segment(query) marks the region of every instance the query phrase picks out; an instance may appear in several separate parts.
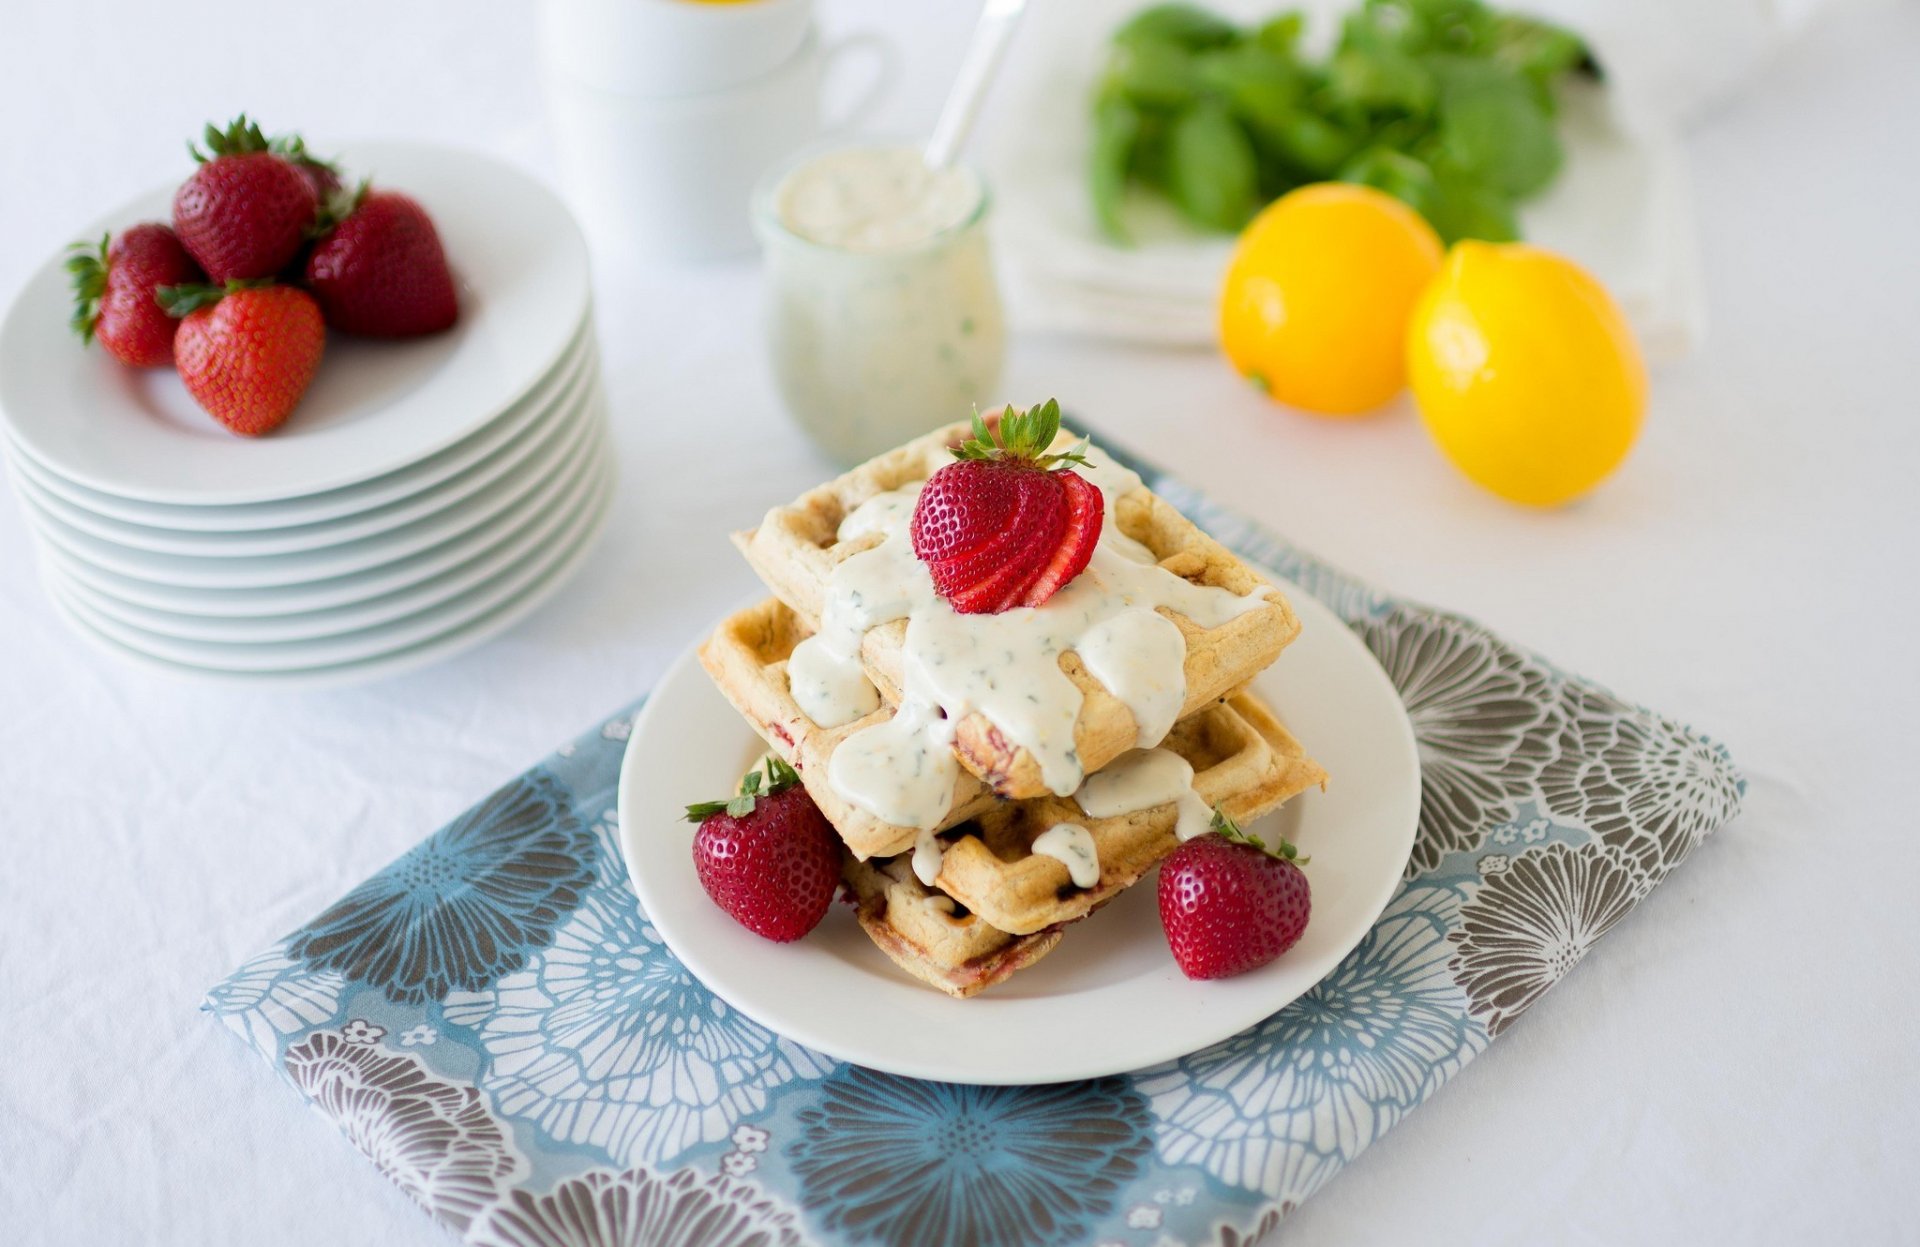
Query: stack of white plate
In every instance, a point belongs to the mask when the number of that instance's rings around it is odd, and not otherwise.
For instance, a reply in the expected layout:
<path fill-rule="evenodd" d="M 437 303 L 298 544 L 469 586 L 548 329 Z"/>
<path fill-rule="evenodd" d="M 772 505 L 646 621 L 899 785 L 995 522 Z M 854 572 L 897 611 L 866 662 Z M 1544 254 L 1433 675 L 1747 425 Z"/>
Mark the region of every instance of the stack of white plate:
<path fill-rule="evenodd" d="M 11 480 L 38 540 L 42 577 L 60 611 L 85 637 L 115 654 L 175 673 L 260 683 L 303 684 L 364 680 L 439 659 L 503 630 L 555 592 L 580 564 L 608 511 L 615 479 L 592 317 L 587 257 L 578 229 L 556 196 L 523 174 L 482 156 L 443 149 L 383 144 L 345 154 L 349 174 L 413 195 L 435 219 L 461 291 L 461 318 L 450 332 L 405 343 L 330 337 L 318 377 L 287 425 L 262 438 L 237 438 L 197 408 L 172 370 L 131 371 L 70 335 L 68 281 L 57 256 L 30 280 L 0 330 L 0 408 Z M 79 238 L 167 215 L 171 186 L 76 234 Z"/>

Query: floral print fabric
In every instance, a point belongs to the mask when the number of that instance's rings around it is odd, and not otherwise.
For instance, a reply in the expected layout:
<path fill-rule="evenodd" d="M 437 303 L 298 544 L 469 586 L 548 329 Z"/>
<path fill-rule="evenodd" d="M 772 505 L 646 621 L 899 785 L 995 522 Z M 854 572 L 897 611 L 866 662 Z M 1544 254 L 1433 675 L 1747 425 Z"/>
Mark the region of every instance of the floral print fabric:
<path fill-rule="evenodd" d="M 732 1012 L 673 959 L 633 897 L 617 848 L 612 795 L 632 712 L 594 726 L 214 987 L 205 1007 L 267 1059 L 393 1181 L 467 1243 L 538 1247 L 893 1245 L 1252 1244 L 1272 1235 L 1284 1217 L 1504 1032 L 1738 807 L 1744 784 L 1722 748 L 1681 725 L 1617 699 L 1463 618 L 1394 600 L 1309 557 L 1149 466 L 1135 464 L 1158 491 L 1233 549 L 1330 604 L 1367 644 L 1402 693 L 1424 768 L 1420 826 L 1405 884 L 1355 952 L 1302 999 L 1238 1037 L 1131 1076 L 1044 1087 L 982 1088 L 919 1082 L 837 1064 Z"/>

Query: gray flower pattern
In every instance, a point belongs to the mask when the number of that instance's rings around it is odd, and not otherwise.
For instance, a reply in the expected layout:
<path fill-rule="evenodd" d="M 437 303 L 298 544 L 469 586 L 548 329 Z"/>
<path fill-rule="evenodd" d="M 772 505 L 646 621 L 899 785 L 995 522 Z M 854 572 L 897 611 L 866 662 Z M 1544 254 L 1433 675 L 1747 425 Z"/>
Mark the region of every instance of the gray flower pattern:
<path fill-rule="evenodd" d="M 1710 833 L 1737 813 L 1745 785 L 1721 748 L 1686 729 L 1650 715 L 1597 690 L 1573 686 L 1564 698 L 1555 755 L 1541 772 L 1540 784 L 1547 809 L 1590 828 L 1601 841 L 1627 851 L 1639 868 L 1655 878 L 1663 877 Z"/>
<path fill-rule="evenodd" d="M 1462 908 L 1460 926 L 1448 936 L 1456 947 L 1450 965 L 1456 979 L 1468 993 L 1470 1010 L 1484 1021 L 1490 1034 L 1498 1035 L 1560 979 L 1618 922 L 1653 884 L 1632 856 L 1618 846 L 1590 843 L 1578 848 L 1555 842 L 1515 857 L 1504 869 L 1489 876 L 1476 896 Z"/>
<path fill-rule="evenodd" d="M 1399 690 L 1416 735 L 1422 768 L 1422 796 L 1419 831 L 1406 874 L 1409 879 L 1432 870 L 1450 853 L 1479 849 L 1491 826 L 1512 820 L 1553 751 L 1553 678 L 1544 667 L 1479 625 L 1455 616 L 1398 606 L 1377 617 L 1362 618 L 1352 624 Z"/>
<path fill-rule="evenodd" d="M 782 1209 L 755 1187 L 686 1169 L 666 1177 L 642 1166 L 620 1171 L 597 1169 L 561 1182 L 543 1196 L 518 1189 L 488 1209 L 476 1221 L 466 1241 L 485 1247 L 801 1247 L 803 1240 L 791 1209 Z"/>
<path fill-rule="evenodd" d="M 428 1211 L 459 1230 L 525 1172 L 526 1162 L 509 1143 L 498 1122 L 473 1086 L 453 1083 L 436 1076 L 413 1054 L 396 1054 L 334 1032 L 318 1032 L 287 1049 L 284 1068 L 293 1082 L 393 1181 Z"/>

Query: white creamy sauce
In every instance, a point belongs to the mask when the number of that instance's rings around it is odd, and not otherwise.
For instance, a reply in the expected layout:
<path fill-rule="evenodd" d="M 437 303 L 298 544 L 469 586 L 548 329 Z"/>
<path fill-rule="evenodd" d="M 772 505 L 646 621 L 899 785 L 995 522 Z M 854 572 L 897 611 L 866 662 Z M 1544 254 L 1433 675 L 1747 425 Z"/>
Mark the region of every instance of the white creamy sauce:
<path fill-rule="evenodd" d="M 1176 835 L 1183 842 L 1208 831 L 1211 824 L 1211 810 L 1193 787 L 1194 770 L 1186 759 L 1168 750 L 1155 748 L 1134 751 L 1115 760 L 1096 774 L 1088 777 L 1073 797 L 1084 813 L 1093 818 L 1116 817 L 1172 803 L 1177 806 Z"/>
<path fill-rule="evenodd" d="M 988 196 L 978 176 L 965 168 L 928 169 L 917 148 L 872 146 L 825 152 L 784 176 L 762 208 L 761 236 L 766 244 L 769 341 L 779 387 L 793 416 L 828 453 L 849 464 L 862 461 L 985 399 L 996 390 L 1005 352 L 1006 328 L 985 232 Z"/>
<path fill-rule="evenodd" d="M 819 726 L 830 728 L 849 723 L 870 713 L 880 705 L 880 695 L 857 662 L 850 665 L 838 659 L 816 636 L 805 639 L 794 648 L 786 664 L 791 695 L 804 713 Z"/>
<path fill-rule="evenodd" d="M 897 489 L 874 496 L 844 516 L 836 531 L 837 540 L 846 543 L 874 533 L 883 535 L 909 523 L 925 481 L 914 481 Z"/>
<path fill-rule="evenodd" d="M 1031 850 L 1036 854 L 1053 858 L 1066 866 L 1073 884 L 1081 888 L 1092 888 L 1099 883 L 1100 870 L 1095 843 L 1086 829 L 1076 824 L 1064 823 L 1052 827 L 1034 840 Z"/>
<path fill-rule="evenodd" d="M 816 683 L 844 688 L 859 669 L 861 637 L 873 626 L 906 617 L 901 705 L 894 719 L 865 728 L 840 743 L 829 766 L 829 781 L 842 797 L 890 823 L 926 829 L 937 826 L 947 811 L 958 766 L 950 753 L 955 723 L 976 711 L 1035 758 L 1047 788 L 1063 797 L 1081 788 L 1085 773 L 1073 739 L 1083 697 L 1059 664 L 1069 650 L 1134 715 L 1140 746 L 1156 745 L 1171 727 L 1185 698 L 1185 645 L 1176 625 L 1156 612 L 1164 606 L 1211 628 L 1259 606 L 1265 598 L 1191 584 L 1117 546 L 1111 500 L 1138 486 L 1140 478 L 1094 451 L 1086 475 L 1108 495 L 1108 516 L 1088 568 L 1040 607 L 962 616 L 936 595 L 925 567 L 913 554 L 908 532 L 912 506 L 882 494 L 848 516 L 840 531 L 885 532 L 884 541 L 838 564 L 829 582 L 819 633 L 805 664 Z"/>
<path fill-rule="evenodd" d="M 953 721 L 942 718 L 937 705 L 907 702 L 890 718 L 857 731 L 835 748 L 828 763 L 828 782 L 839 796 L 885 822 L 897 826 L 930 829 L 941 823 L 951 806 L 960 768 L 952 753 Z"/>
<path fill-rule="evenodd" d="M 776 209 L 784 225 L 803 238 L 845 250 L 872 253 L 894 251 L 925 242 L 965 221 L 979 203 L 980 190 L 973 176 L 961 167 L 930 168 L 916 148 L 849 148 L 825 153 L 795 170 L 776 190 Z"/>
<path fill-rule="evenodd" d="M 943 864 L 944 850 L 934 831 L 924 830 L 916 840 L 911 859 L 912 870 L 921 883 L 931 886 L 937 878 Z"/>

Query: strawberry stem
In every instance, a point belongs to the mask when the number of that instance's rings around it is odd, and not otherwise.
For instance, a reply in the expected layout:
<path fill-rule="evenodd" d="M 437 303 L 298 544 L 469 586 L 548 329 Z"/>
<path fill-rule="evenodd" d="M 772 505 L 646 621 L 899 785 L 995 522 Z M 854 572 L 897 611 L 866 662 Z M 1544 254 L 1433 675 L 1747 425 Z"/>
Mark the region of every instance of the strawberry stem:
<path fill-rule="evenodd" d="M 1010 405 L 1004 408 L 997 420 L 990 425 L 976 409 L 972 415 L 973 436 L 951 449 L 959 460 L 996 460 L 1021 462 L 1043 469 L 1051 469 L 1065 465 L 1086 466 L 1086 438 L 1062 453 L 1047 453 L 1059 432 L 1060 410 L 1056 400 L 1049 400 L 1024 411 Z"/>
<path fill-rule="evenodd" d="M 1276 846 L 1268 846 L 1262 838 L 1244 831 L 1226 811 L 1222 805 L 1215 805 L 1211 829 L 1230 842 L 1254 848 L 1274 858 L 1302 865 L 1307 864 L 1311 859 L 1298 853 L 1297 847 L 1282 838 Z"/>
<path fill-rule="evenodd" d="M 106 284 L 108 254 L 110 235 L 103 234 L 98 244 L 79 242 L 71 244 L 65 266 L 72 279 L 76 307 L 69 323 L 85 344 L 90 344 L 94 337 Z"/>
<path fill-rule="evenodd" d="M 759 765 L 743 776 L 738 792 L 730 799 L 689 804 L 686 808 L 685 820 L 697 823 L 721 813 L 741 819 L 752 813 L 759 797 L 776 795 L 800 783 L 797 771 L 777 755 L 767 754 Z"/>
<path fill-rule="evenodd" d="M 271 278 L 253 279 L 229 279 L 224 285 L 208 283 L 187 283 L 157 287 L 154 294 L 162 309 L 175 318 L 182 318 L 201 308 L 213 305 L 228 295 L 247 289 L 262 288 L 274 284 Z"/>
<path fill-rule="evenodd" d="M 208 150 L 204 154 L 196 144 L 189 142 L 188 149 L 196 163 L 206 163 L 221 156 L 247 154 L 272 150 L 273 145 L 256 123 L 252 122 L 242 112 L 223 131 L 211 123 L 205 125 L 202 139 Z"/>

